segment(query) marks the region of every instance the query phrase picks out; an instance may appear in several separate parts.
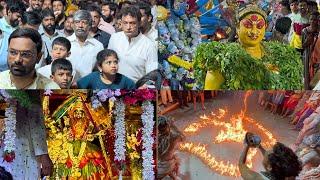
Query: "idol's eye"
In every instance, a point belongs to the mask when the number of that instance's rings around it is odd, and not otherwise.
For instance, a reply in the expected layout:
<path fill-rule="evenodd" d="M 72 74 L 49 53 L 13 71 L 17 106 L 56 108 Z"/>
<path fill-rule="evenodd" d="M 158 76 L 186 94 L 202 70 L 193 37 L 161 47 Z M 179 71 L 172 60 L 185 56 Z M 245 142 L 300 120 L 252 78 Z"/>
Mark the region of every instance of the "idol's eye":
<path fill-rule="evenodd" d="M 252 28 L 253 25 L 252 25 L 251 21 L 250 21 L 246 19 L 243 21 L 243 25 L 247 28 Z"/>
<path fill-rule="evenodd" d="M 257 26 L 258 29 L 262 29 L 265 25 L 264 19 L 263 21 L 262 19 L 258 21 Z"/>

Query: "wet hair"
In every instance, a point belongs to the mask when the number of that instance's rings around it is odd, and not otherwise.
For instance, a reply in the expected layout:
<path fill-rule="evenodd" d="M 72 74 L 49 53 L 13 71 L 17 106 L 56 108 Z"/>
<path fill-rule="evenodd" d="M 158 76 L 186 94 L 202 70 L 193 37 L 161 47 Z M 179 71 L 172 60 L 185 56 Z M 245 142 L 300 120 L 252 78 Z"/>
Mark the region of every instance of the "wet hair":
<path fill-rule="evenodd" d="M 0 166 L 0 179 L 3 180 L 13 180 L 13 178 L 11 174 L 7 171 L 6 171 L 4 167 Z"/>
<path fill-rule="evenodd" d="M 292 22 L 290 18 L 288 17 L 282 17 L 278 19 L 277 20 L 275 25 L 275 29 L 281 33 L 281 34 L 285 34 L 289 32 L 291 25 Z"/>
<path fill-rule="evenodd" d="M 120 14 L 121 12 L 121 17 L 127 16 L 128 15 L 137 19 L 138 22 L 142 21 L 141 20 L 141 16 L 142 16 L 139 10 L 139 9 L 134 6 L 128 6 L 130 7 L 126 7 L 122 9 L 121 8 Z"/>
<path fill-rule="evenodd" d="M 161 75 L 160 70 L 156 69 L 157 70 L 154 70 L 150 72 L 144 76 L 136 82 L 136 87 L 140 87 L 142 86 L 149 81 L 149 80 L 154 82 L 156 84 L 154 84 L 156 88 L 156 89 L 160 89 L 161 87 Z"/>
<path fill-rule="evenodd" d="M 42 21 L 45 17 L 50 17 L 48 16 L 55 18 L 55 16 L 53 10 L 51 9 L 45 8 L 47 9 L 43 9 L 41 12 L 41 17 Z"/>
<path fill-rule="evenodd" d="M 70 71 L 72 73 L 73 70 L 71 62 L 69 60 L 62 58 L 58 58 L 60 59 L 57 59 L 52 62 L 51 69 L 51 74 L 53 75 L 55 74 L 57 70 L 63 70 Z"/>
<path fill-rule="evenodd" d="M 57 37 L 57 39 L 56 37 L 52 43 L 52 49 L 54 45 L 60 45 L 66 48 L 68 52 L 69 52 L 71 48 L 71 44 L 69 40 L 67 38 L 63 37 Z"/>
<path fill-rule="evenodd" d="M 97 54 L 97 60 L 96 65 L 100 67 L 101 67 L 103 62 L 104 62 L 107 57 L 114 56 L 119 62 L 119 59 L 117 53 L 113 50 L 109 49 L 105 49 L 101 51 Z"/>
<path fill-rule="evenodd" d="M 8 14 L 9 9 L 11 13 L 20 13 L 21 15 L 26 11 L 26 7 L 24 3 L 21 1 L 9 0 L 11 1 L 7 1 L 7 5 L 6 10 Z"/>
<path fill-rule="evenodd" d="M 23 13 L 22 18 L 21 17 L 22 24 L 36 25 L 40 25 L 41 23 L 41 18 L 38 13 L 37 13 L 33 11 L 29 11 L 31 12 L 27 12 Z"/>
<path fill-rule="evenodd" d="M 30 28 L 19 28 L 14 31 L 13 31 L 8 40 L 8 44 L 10 44 L 11 39 L 18 38 L 28 38 L 32 40 L 36 45 L 37 54 L 38 53 L 40 53 L 42 49 L 42 41 L 41 36 L 38 31 L 35 30 Z"/>
<path fill-rule="evenodd" d="M 92 20 L 93 22 L 91 15 L 89 11 L 85 10 L 79 10 L 75 12 L 73 16 L 74 17 L 74 21 L 81 20 L 87 20 L 90 27 L 92 26 Z"/>
<path fill-rule="evenodd" d="M 139 2 L 138 1 L 137 6 L 140 10 L 144 10 L 146 15 L 153 18 L 151 11 L 151 7 L 150 4 L 149 4 L 145 2 L 141 1 L 142 2 Z"/>
<path fill-rule="evenodd" d="M 63 5 L 65 8 L 67 4 L 65 0 L 52 0 L 52 5 L 54 1 L 60 1 Z"/>
<path fill-rule="evenodd" d="M 273 147 L 273 151 L 272 153 L 268 155 L 268 160 L 272 168 L 271 173 L 277 180 L 283 180 L 287 177 L 295 177 L 299 175 L 299 174 L 302 169 L 301 163 L 298 159 L 297 155 L 289 148 L 284 145 L 284 144 L 277 142 Z"/>

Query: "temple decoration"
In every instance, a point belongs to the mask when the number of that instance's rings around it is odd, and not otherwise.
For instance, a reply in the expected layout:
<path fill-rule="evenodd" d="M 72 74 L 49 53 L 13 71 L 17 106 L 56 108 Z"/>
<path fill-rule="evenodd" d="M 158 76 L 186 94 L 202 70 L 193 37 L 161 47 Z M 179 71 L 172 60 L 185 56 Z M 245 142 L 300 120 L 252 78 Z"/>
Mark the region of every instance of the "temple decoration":
<path fill-rule="evenodd" d="M 156 91 L 150 90 L 123 91 L 117 90 L 101 90 L 85 92 L 75 91 L 71 91 L 65 94 L 60 94 L 55 91 L 52 93 L 46 93 L 43 98 L 45 121 L 49 136 L 48 142 L 49 154 L 54 163 L 55 170 L 52 178 L 76 178 L 93 179 L 99 177 L 105 179 L 123 179 L 129 177 L 132 179 L 154 179 L 154 108 L 154 104 Z"/>

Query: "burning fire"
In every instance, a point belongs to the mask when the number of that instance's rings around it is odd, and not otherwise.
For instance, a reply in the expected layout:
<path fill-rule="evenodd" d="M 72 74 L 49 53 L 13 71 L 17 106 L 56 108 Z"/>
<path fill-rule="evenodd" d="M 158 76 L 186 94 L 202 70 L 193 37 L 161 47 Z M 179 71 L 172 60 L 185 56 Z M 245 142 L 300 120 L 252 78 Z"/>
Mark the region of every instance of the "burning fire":
<path fill-rule="evenodd" d="M 215 126 L 221 127 L 223 130 L 220 131 L 213 141 L 214 143 L 231 142 L 235 142 L 242 143 L 245 137 L 246 131 L 243 126 L 243 122 L 246 122 L 255 127 L 260 131 L 263 136 L 268 138 L 261 144 L 265 147 L 270 148 L 276 143 L 276 139 L 273 137 L 272 133 L 265 128 L 255 120 L 245 115 L 247 108 L 247 99 L 251 92 L 247 92 L 245 95 L 244 102 L 245 106 L 243 111 L 239 114 L 231 117 L 230 122 L 226 122 L 220 121 L 227 113 L 227 109 L 219 109 L 218 115 L 212 112 L 211 113 L 212 117 L 208 117 L 204 115 L 200 117 L 201 121 L 199 122 L 193 123 L 186 127 L 184 131 L 187 135 L 191 135 L 199 132 L 201 128 L 205 128 Z M 196 156 L 205 164 L 210 168 L 219 174 L 228 176 L 239 177 L 240 173 L 237 164 L 230 163 L 229 161 L 218 160 L 212 155 L 207 151 L 208 144 L 196 144 L 191 142 L 187 142 L 180 145 L 180 150 L 185 151 L 192 154 Z M 253 157 L 256 155 L 257 151 L 256 149 L 250 149 L 248 153 L 247 159 L 246 163 L 249 168 L 253 168 Z"/>

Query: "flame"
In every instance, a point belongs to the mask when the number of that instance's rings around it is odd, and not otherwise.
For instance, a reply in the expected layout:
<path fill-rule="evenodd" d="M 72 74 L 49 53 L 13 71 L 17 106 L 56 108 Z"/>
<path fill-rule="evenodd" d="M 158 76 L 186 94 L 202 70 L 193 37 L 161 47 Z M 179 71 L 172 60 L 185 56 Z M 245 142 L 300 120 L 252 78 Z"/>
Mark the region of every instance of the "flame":
<path fill-rule="evenodd" d="M 213 142 L 216 143 L 229 142 L 233 142 L 242 143 L 245 137 L 246 131 L 243 125 L 244 122 L 248 123 L 260 131 L 262 136 L 267 138 L 263 141 L 262 145 L 267 148 L 271 148 L 276 142 L 276 140 L 270 131 L 265 128 L 259 123 L 255 120 L 245 115 L 247 111 L 247 100 L 251 93 L 251 91 L 247 91 L 244 98 L 244 109 L 238 114 L 230 118 L 230 122 L 219 121 L 228 113 L 227 109 L 219 109 L 218 115 L 211 111 L 211 118 L 206 115 L 200 116 L 201 121 L 191 124 L 184 129 L 184 131 L 187 135 L 194 134 L 198 132 L 203 128 L 215 126 L 221 127 L 222 129 L 214 139 Z M 181 144 L 179 148 L 183 151 L 187 152 L 196 156 L 205 164 L 214 171 L 222 175 L 230 176 L 235 177 L 239 177 L 240 173 L 237 164 L 234 164 L 228 161 L 218 160 L 212 155 L 207 151 L 207 144 L 196 144 L 191 142 L 187 142 Z M 248 153 L 247 158 L 246 164 L 249 168 L 253 168 L 253 159 L 257 152 L 257 149 L 253 149 L 251 148 Z"/>
<path fill-rule="evenodd" d="M 238 177 L 240 176 L 240 172 L 238 166 L 235 164 L 231 163 L 228 161 L 217 160 L 216 158 L 207 151 L 206 145 L 200 144 L 197 145 L 191 142 L 187 143 L 183 143 L 179 146 L 181 151 L 185 151 L 195 155 L 196 156 L 205 164 L 210 168 L 221 175 L 225 175 L 234 177 Z M 247 166 L 252 169 L 252 160 L 255 155 L 256 155 L 257 151 L 256 149 L 250 149 L 247 156 Z"/>

